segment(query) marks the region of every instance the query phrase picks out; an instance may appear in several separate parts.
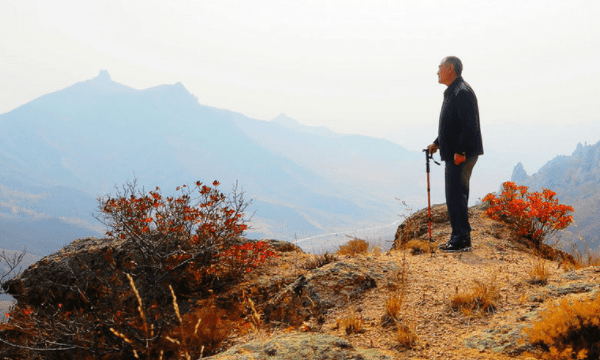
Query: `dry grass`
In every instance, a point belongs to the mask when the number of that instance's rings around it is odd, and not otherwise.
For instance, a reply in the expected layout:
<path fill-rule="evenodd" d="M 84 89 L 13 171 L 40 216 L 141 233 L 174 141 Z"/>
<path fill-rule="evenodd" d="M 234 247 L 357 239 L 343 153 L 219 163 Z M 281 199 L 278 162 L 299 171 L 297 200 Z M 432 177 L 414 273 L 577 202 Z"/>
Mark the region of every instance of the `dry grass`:
<path fill-rule="evenodd" d="M 353 238 L 353 239 L 349 241 L 344 245 L 340 245 L 337 254 L 342 255 L 347 255 L 354 256 L 360 254 L 366 253 L 370 246 L 368 242 L 362 239 L 357 238 Z"/>
<path fill-rule="evenodd" d="M 215 306 L 213 300 L 207 300 L 207 303 L 195 310 L 186 313 L 182 315 L 179 308 L 178 301 L 173 288 L 169 285 L 172 297 L 173 308 L 179 325 L 159 335 L 156 342 L 150 342 L 155 336 L 155 331 L 153 325 L 149 326 L 141 297 L 131 276 L 127 274 L 133 291 L 137 297 L 139 317 L 142 325 L 138 327 L 142 333 L 142 337 L 131 337 L 114 328 L 110 328 L 111 332 L 131 346 L 135 358 L 139 359 L 140 355 L 144 358 L 151 358 L 156 355 L 160 360 L 167 354 L 178 354 L 181 359 L 191 359 L 199 354 L 200 358 L 205 354 L 213 354 L 220 348 L 222 343 L 229 337 L 239 319 L 233 314 Z M 230 321 L 233 316 L 235 321 Z"/>
<path fill-rule="evenodd" d="M 541 315 L 540 319 L 525 331 L 531 344 L 538 347 L 537 358 L 562 360 L 573 359 L 598 359 L 600 355 L 600 349 L 598 345 L 600 341 L 600 296 L 592 300 L 571 301 L 564 299 L 548 307 Z"/>
<path fill-rule="evenodd" d="M 363 317 L 358 315 L 355 312 L 349 313 L 349 315 L 338 320 L 335 328 L 343 330 L 347 335 L 361 333 L 364 322 Z"/>
<path fill-rule="evenodd" d="M 383 319 L 385 323 L 391 320 L 395 322 L 399 320 L 400 314 L 404 299 L 404 295 L 396 293 L 390 296 L 386 301 L 385 306 L 385 313 Z"/>
<path fill-rule="evenodd" d="M 405 243 L 403 247 L 406 249 L 410 250 L 410 251 L 412 255 L 416 255 L 424 253 L 429 253 L 433 252 L 435 248 L 431 242 L 427 241 L 423 241 L 414 239 Z"/>
<path fill-rule="evenodd" d="M 301 267 L 306 270 L 311 270 L 316 269 L 338 260 L 338 258 L 333 254 L 327 252 L 321 255 L 317 255 L 307 260 Z"/>
<path fill-rule="evenodd" d="M 548 270 L 546 266 L 546 261 L 543 259 L 538 259 L 532 266 L 531 270 L 529 272 L 529 277 L 526 281 L 531 284 L 546 285 L 548 281 L 549 274 Z"/>
<path fill-rule="evenodd" d="M 396 339 L 401 347 L 407 348 L 409 349 L 414 347 L 420 343 L 420 340 L 413 328 L 405 324 L 398 324 L 398 328 L 396 332 Z"/>
<path fill-rule="evenodd" d="M 459 292 L 458 286 L 456 289 L 456 293 L 450 302 L 451 309 L 461 311 L 464 315 L 469 316 L 474 313 L 477 314 L 494 313 L 497 307 L 497 302 L 499 298 L 499 293 L 496 281 L 496 277 L 494 274 L 489 281 L 475 280 L 470 289 L 465 292 Z"/>
<path fill-rule="evenodd" d="M 585 241 L 583 241 L 586 250 L 584 255 L 578 248 L 573 249 L 572 253 L 574 258 L 575 267 L 580 268 L 594 266 L 600 266 L 600 251 L 594 251 L 590 249 Z"/>

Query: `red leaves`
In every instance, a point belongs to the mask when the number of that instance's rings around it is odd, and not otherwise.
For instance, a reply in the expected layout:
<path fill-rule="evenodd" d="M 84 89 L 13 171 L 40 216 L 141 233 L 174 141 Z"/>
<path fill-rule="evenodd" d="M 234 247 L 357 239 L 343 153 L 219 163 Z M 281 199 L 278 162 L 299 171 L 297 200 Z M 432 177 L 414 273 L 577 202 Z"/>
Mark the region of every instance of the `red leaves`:
<path fill-rule="evenodd" d="M 247 242 L 241 245 L 235 245 L 220 253 L 218 256 L 238 267 L 246 268 L 245 272 L 248 272 L 262 264 L 270 257 L 279 257 L 276 253 L 270 250 L 269 246 L 264 242 L 258 241 L 260 242 Z"/>
<path fill-rule="evenodd" d="M 108 227 L 107 235 L 127 241 L 132 238 L 150 252 L 156 249 L 178 249 L 175 251 L 169 250 L 169 254 L 160 254 L 155 258 L 167 260 L 160 263 L 163 271 L 169 273 L 175 271 L 181 276 L 188 276 L 188 280 L 199 283 L 205 274 L 212 272 L 219 272 L 225 277 L 225 272 L 238 274 L 252 269 L 265 262 L 267 258 L 277 255 L 263 242 L 252 244 L 231 246 L 231 240 L 241 236 L 247 228 L 243 214 L 247 204 L 243 202 L 243 197 L 235 191 L 228 196 L 218 191 L 219 181 L 214 181 L 210 187 L 197 180 L 194 186 L 177 186 L 175 194 L 168 196 L 163 194 L 159 188 L 146 193 L 136 191 L 134 186 L 124 186 L 125 193 L 101 201 L 99 207 Z"/>
<path fill-rule="evenodd" d="M 502 221 L 516 225 L 518 234 L 529 238 L 538 244 L 544 241 L 546 237 L 555 232 L 566 228 L 572 223 L 573 218 L 570 214 L 575 210 L 570 206 L 560 204 L 555 197 L 556 193 L 548 189 L 543 188 L 542 192 L 538 192 L 528 193 L 526 186 L 518 186 L 512 182 L 504 182 L 501 195 L 497 197 L 493 194 L 489 194 L 484 197 L 483 201 L 490 205 L 485 214 L 489 218 Z"/>
<path fill-rule="evenodd" d="M 107 234 L 124 240 L 133 237 L 138 238 L 143 235 L 181 236 L 188 237 L 193 242 L 198 242 L 200 237 L 231 236 L 242 234 L 247 228 L 243 223 L 242 216 L 239 212 L 228 207 L 228 198 L 215 188 L 221 183 L 214 181 L 212 187 L 207 186 L 198 181 L 194 188 L 183 185 L 176 188 L 179 195 L 164 197 L 159 188 L 146 194 L 130 194 L 107 199 L 101 202 L 100 210 L 108 220 L 109 230 Z M 196 191 L 198 198 L 192 199 L 191 195 Z M 192 201 L 197 200 L 197 204 L 192 205 Z"/>

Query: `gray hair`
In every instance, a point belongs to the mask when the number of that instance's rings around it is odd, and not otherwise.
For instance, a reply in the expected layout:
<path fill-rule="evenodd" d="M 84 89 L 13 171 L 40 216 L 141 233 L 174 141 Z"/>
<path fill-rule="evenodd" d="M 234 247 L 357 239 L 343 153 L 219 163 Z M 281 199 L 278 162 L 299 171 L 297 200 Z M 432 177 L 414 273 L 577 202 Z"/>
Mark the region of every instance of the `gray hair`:
<path fill-rule="evenodd" d="M 463 67 L 461 60 L 457 57 L 453 56 L 448 56 L 441 62 L 445 64 L 446 65 L 452 65 L 456 76 L 461 76 L 462 71 Z"/>

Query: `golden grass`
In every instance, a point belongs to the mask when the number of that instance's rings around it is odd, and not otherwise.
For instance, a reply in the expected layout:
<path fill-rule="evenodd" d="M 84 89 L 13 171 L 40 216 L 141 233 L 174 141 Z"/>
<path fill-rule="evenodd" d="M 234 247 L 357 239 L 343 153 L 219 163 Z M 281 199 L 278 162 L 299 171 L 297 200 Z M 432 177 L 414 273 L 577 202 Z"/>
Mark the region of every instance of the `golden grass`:
<path fill-rule="evenodd" d="M 349 241 L 345 244 L 339 246 L 339 250 L 336 253 L 340 255 L 347 255 L 354 256 L 360 254 L 366 253 L 369 248 L 369 243 L 362 239 L 357 238 L 353 238 L 353 239 Z"/>
<path fill-rule="evenodd" d="M 358 316 L 353 312 L 346 317 L 339 319 L 338 320 L 335 328 L 338 328 L 344 331 L 347 335 L 359 333 L 362 331 L 362 327 L 364 323 L 362 316 Z"/>
<path fill-rule="evenodd" d="M 412 348 L 419 344 L 420 340 L 413 328 L 405 324 L 398 324 L 398 328 L 396 332 L 396 339 L 399 345 L 406 348 Z"/>
<path fill-rule="evenodd" d="M 300 266 L 306 270 L 311 270 L 319 268 L 333 262 L 337 261 L 339 259 L 333 254 L 331 254 L 327 252 L 325 252 L 325 253 L 321 255 L 317 255 L 309 259 L 303 264 Z"/>
<path fill-rule="evenodd" d="M 584 240 L 584 244 L 586 249 L 586 254 L 584 255 L 580 250 L 576 249 L 572 251 L 573 256 L 575 261 L 574 268 L 580 268 L 594 266 L 600 266 L 600 252 L 596 251 L 590 250 Z"/>
<path fill-rule="evenodd" d="M 416 255 L 424 253 L 428 253 L 432 252 L 436 248 L 429 241 L 425 241 L 413 239 L 405 243 L 403 246 L 405 249 L 409 249 L 412 255 Z"/>
<path fill-rule="evenodd" d="M 538 259 L 532 266 L 529 272 L 529 277 L 527 280 L 528 283 L 533 284 L 546 285 L 548 281 L 549 274 L 548 270 L 546 266 L 546 261 L 543 259 Z"/>
<path fill-rule="evenodd" d="M 524 330 L 529 342 L 538 348 L 537 358 L 562 360 L 573 359 L 598 359 L 600 355 L 600 311 L 600 296 L 590 300 L 571 301 L 567 298 L 555 303 L 541 313 L 540 318 L 533 326 Z"/>
<path fill-rule="evenodd" d="M 400 310 L 402 310 L 402 305 L 404 301 L 404 296 L 401 294 L 393 294 L 385 301 L 385 313 L 384 318 L 389 319 L 396 321 L 400 318 Z"/>
<path fill-rule="evenodd" d="M 464 292 L 459 292 L 458 287 L 457 287 L 455 296 L 450 300 L 450 307 L 454 310 L 461 311 L 464 315 L 469 316 L 474 313 L 478 314 L 491 313 L 495 312 L 497 306 L 497 302 L 499 298 L 499 291 L 496 284 L 496 277 L 494 274 L 489 281 L 484 282 L 476 279 L 471 288 Z"/>

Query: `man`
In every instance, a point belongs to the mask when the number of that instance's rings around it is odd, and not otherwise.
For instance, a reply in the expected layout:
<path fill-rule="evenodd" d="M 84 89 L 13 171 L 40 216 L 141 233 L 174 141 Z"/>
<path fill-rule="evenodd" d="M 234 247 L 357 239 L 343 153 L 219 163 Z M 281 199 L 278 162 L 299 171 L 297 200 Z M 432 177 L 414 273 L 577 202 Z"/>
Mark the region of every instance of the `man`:
<path fill-rule="evenodd" d="M 470 226 L 468 216 L 469 183 L 472 170 L 483 150 L 477 99 L 473 90 L 462 78 L 462 62 L 457 57 L 449 56 L 441 61 L 438 72 L 438 82 L 448 87 L 445 91 L 439 122 L 438 137 L 428 148 L 429 153 L 433 155 L 439 148 L 441 158 L 445 163 L 445 190 L 447 207 L 452 228 L 452 232 L 449 242 L 439 247 L 445 252 L 471 251 Z"/>

